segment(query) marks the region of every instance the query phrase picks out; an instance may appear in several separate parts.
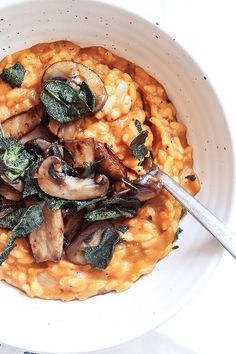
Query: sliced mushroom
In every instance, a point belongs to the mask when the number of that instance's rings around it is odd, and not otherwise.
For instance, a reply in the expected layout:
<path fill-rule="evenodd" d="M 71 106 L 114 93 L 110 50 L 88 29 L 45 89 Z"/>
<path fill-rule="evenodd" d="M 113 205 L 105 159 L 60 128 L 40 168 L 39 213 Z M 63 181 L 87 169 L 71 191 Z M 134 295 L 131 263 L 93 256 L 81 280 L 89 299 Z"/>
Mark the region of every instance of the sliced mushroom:
<path fill-rule="evenodd" d="M 9 200 L 13 201 L 17 201 L 21 200 L 22 197 L 20 192 L 15 189 L 11 186 L 7 184 L 4 183 L 0 185 L 0 195 Z"/>
<path fill-rule="evenodd" d="M 122 178 L 126 177 L 127 173 L 126 169 L 121 160 L 116 156 L 108 145 L 102 143 L 97 141 L 94 141 L 95 151 L 95 159 L 96 161 L 102 159 L 104 156 L 104 161 L 102 161 L 99 167 L 99 172 L 104 174 L 108 176 L 110 178 L 114 180 L 119 180 Z"/>
<path fill-rule="evenodd" d="M 82 211 L 78 211 L 74 208 L 70 208 L 62 211 L 64 223 L 64 246 L 67 247 L 69 246 L 76 235 L 79 231 L 81 227 L 83 219 L 84 212 Z"/>
<path fill-rule="evenodd" d="M 100 243 L 103 232 L 108 228 L 114 228 L 114 226 L 109 222 L 103 221 L 105 222 L 98 222 L 94 223 L 86 228 L 83 232 L 79 233 L 77 237 L 66 250 L 66 255 L 69 261 L 70 261 L 75 264 L 88 264 L 84 256 L 84 252 L 85 248 L 93 246 L 97 246 Z"/>
<path fill-rule="evenodd" d="M 74 88 L 79 91 L 82 83 L 86 82 L 95 97 L 95 107 L 94 112 L 101 110 L 105 103 L 107 99 L 107 93 L 103 82 L 101 79 L 94 71 L 83 65 L 72 61 L 62 61 L 53 64 L 49 67 L 47 69 L 44 74 L 42 79 L 42 83 L 49 80 L 55 79 L 66 80 Z"/>
<path fill-rule="evenodd" d="M 63 221 L 62 214 L 60 209 L 55 211 L 48 208 L 46 203 L 43 210 L 44 217 L 44 221 L 42 225 L 38 229 L 34 231 L 30 234 L 29 239 L 33 255 L 37 263 L 41 262 L 50 261 L 57 262 L 61 259 L 63 247 L 63 243 L 64 227 Z"/>
<path fill-rule="evenodd" d="M 41 109 L 38 107 L 34 108 L 33 108 L 28 111 L 15 116 L 8 119 L 2 123 L 2 127 L 5 137 L 13 137 L 17 139 L 21 138 L 32 131 L 35 127 L 39 125 L 41 121 Z"/>
<path fill-rule="evenodd" d="M 106 195 L 109 187 L 109 181 L 107 177 L 103 175 L 98 175 L 93 178 L 80 178 L 68 176 L 62 171 L 62 163 L 61 159 L 55 156 L 49 156 L 42 162 L 35 176 L 37 178 L 39 187 L 46 193 L 52 196 L 69 200 L 86 200 L 95 198 L 101 196 Z"/>
<path fill-rule="evenodd" d="M 92 138 L 88 138 L 86 139 L 72 140 L 68 140 L 64 141 L 64 146 L 68 149 L 70 153 L 73 158 L 74 163 L 73 167 L 75 168 L 83 166 L 84 163 L 90 164 L 94 164 L 95 160 L 94 144 L 94 140 Z"/>
<path fill-rule="evenodd" d="M 48 153 L 48 150 L 51 145 L 50 142 L 47 141 L 41 138 L 36 138 L 38 139 L 33 139 L 28 141 L 25 145 L 25 148 L 32 153 L 37 157 L 39 156 L 44 157 L 46 157 Z"/>
<path fill-rule="evenodd" d="M 41 138 L 47 140 L 48 142 L 52 142 L 55 141 L 55 138 L 53 134 L 45 127 L 40 124 L 33 130 L 28 134 L 24 136 L 20 139 L 20 142 L 24 144 L 31 140 Z"/>
<path fill-rule="evenodd" d="M 1 179 L 7 184 L 11 186 L 16 190 L 20 192 L 22 192 L 24 187 L 24 184 L 22 180 L 17 181 L 16 183 L 10 182 L 6 176 L 2 174 L 1 176 L 0 174 Z"/>

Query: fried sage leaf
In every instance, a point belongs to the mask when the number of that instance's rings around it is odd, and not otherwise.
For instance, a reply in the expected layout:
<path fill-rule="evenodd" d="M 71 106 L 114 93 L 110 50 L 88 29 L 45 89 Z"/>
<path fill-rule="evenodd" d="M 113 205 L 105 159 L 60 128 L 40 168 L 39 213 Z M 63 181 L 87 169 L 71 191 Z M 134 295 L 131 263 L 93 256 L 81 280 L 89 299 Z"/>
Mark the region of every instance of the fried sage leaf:
<path fill-rule="evenodd" d="M 137 129 L 140 134 L 142 132 L 142 128 L 141 124 L 139 120 L 135 119 L 135 121 L 134 122 Z"/>
<path fill-rule="evenodd" d="M 49 200 L 44 197 L 44 199 L 48 204 L 50 209 L 55 210 L 56 210 L 62 207 L 76 207 L 76 210 L 79 211 L 102 201 L 107 197 L 105 196 L 101 197 L 99 197 L 94 199 L 82 201 L 75 201 L 77 200 L 70 201 L 62 199 L 56 199 L 50 198 L 53 200 Z"/>
<path fill-rule="evenodd" d="M 94 268 L 101 269 L 105 269 L 108 265 L 112 258 L 112 256 L 114 252 L 116 244 L 119 242 L 119 235 L 117 231 L 115 229 L 111 228 L 107 228 L 104 232 L 102 236 L 101 242 L 97 246 L 89 247 L 85 248 L 85 257 L 89 264 L 90 263 Z"/>
<path fill-rule="evenodd" d="M 82 96 L 83 99 L 79 96 L 79 92 L 67 83 L 63 81 L 57 80 L 49 80 L 44 83 L 43 89 L 40 94 L 40 98 L 48 114 L 53 118 L 61 123 L 64 123 L 72 121 L 86 114 L 90 114 L 92 112 L 87 102 L 83 100 L 88 96 L 86 94 Z"/>
<path fill-rule="evenodd" d="M 125 225 L 120 225 L 117 229 L 119 232 L 124 233 L 128 231 L 129 227 Z"/>
<path fill-rule="evenodd" d="M 7 229 L 12 229 L 16 226 L 20 219 L 23 213 L 25 212 L 26 208 L 22 208 L 11 212 L 6 215 L 2 217 L 0 217 L 0 228 Z"/>
<path fill-rule="evenodd" d="M 10 234 L 8 242 L 3 252 L 1 253 L 0 258 L 0 265 L 6 260 L 15 246 L 15 242 L 16 238 L 24 237 L 28 234 L 34 230 L 38 229 L 40 227 L 44 220 L 43 213 L 43 211 L 42 211 L 44 203 L 40 203 L 42 204 L 34 205 L 30 206 L 30 207 L 25 209 L 20 218 L 18 222 L 14 227 L 12 230 L 11 234 Z"/>
<path fill-rule="evenodd" d="M 176 231 L 176 235 L 175 236 L 176 240 L 178 240 L 179 236 L 183 231 L 183 229 L 179 227 L 178 227 Z"/>
<path fill-rule="evenodd" d="M 8 68 L 5 68 L 2 72 L 0 76 L 2 80 L 6 82 L 13 88 L 17 87 L 21 87 L 26 71 L 22 64 L 18 62 L 13 66 Z"/>
<path fill-rule="evenodd" d="M 33 177 L 34 174 L 38 168 L 40 163 L 40 160 L 38 160 L 30 165 L 28 169 L 25 172 L 24 177 L 24 181 L 23 198 L 25 198 L 31 196 L 38 195 L 39 193 L 39 188 L 36 181 Z"/>
<path fill-rule="evenodd" d="M 136 138 L 134 138 L 130 145 L 130 149 L 132 150 L 134 157 L 138 159 L 139 160 L 143 160 L 147 154 L 148 151 L 146 146 L 145 145 L 145 141 L 148 135 L 148 131 L 146 130 L 142 130 Z"/>
<path fill-rule="evenodd" d="M 79 96 L 89 107 L 92 112 L 95 110 L 96 104 L 96 100 L 95 96 L 88 85 L 84 80 L 80 86 Z"/>
<path fill-rule="evenodd" d="M 34 159 L 33 156 L 28 153 L 25 149 L 23 144 L 22 144 L 14 138 L 9 137 L 9 138 L 0 137 L 0 154 L 1 174 L 3 171 L 5 175 L 9 181 L 13 181 L 23 174 L 26 169 Z"/>
<path fill-rule="evenodd" d="M 120 206 L 109 206 L 111 205 L 103 207 L 87 212 L 84 216 L 86 220 L 91 222 L 103 220 L 113 219 L 123 217 L 128 218 L 132 218 L 137 215 L 137 210 L 132 208 L 127 208 Z"/>

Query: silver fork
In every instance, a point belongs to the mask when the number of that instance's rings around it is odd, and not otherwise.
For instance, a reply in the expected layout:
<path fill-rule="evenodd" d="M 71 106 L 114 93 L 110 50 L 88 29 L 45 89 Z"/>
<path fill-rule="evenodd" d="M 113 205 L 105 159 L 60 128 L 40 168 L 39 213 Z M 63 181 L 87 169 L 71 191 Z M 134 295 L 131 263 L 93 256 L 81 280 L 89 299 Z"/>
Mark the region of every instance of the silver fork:
<path fill-rule="evenodd" d="M 232 256 L 236 259 L 236 235 L 229 230 L 224 224 L 205 207 L 191 195 L 179 184 L 173 179 L 164 172 L 160 170 L 157 176 L 158 183 L 174 196 L 189 212 L 194 218 L 213 235 Z"/>

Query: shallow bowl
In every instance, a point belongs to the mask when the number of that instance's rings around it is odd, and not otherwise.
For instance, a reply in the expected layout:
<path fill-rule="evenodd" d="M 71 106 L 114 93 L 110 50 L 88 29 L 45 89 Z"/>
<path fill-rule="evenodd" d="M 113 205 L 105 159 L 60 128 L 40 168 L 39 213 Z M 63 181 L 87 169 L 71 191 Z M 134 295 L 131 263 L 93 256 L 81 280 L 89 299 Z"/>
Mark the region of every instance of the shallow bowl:
<path fill-rule="evenodd" d="M 101 45 L 134 62 L 144 68 L 164 85 L 170 98 L 177 107 L 178 119 L 187 125 L 189 142 L 194 148 L 194 166 L 202 182 L 202 188 L 197 198 L 225 222 L 229 219 L 231 211 L 231 203 L 234 197 L 233 181 L 235 164 L 230 130 L 219 102 L 209 82 L 195 62 L 176 42 L 157 26 L 127 11 L 100 2 L 64 0 L 43 0 L 33 1 L 0 0 L 0 57 L 37 43 L 65 39 L 73 41 L 83 46 Z M 222 249 L 202 227 L 188 215 L 180 224 L 184 231 L 178 243 L 180 248 L 158 264 L 153 272 L 139 280 L 131 289 L 119 294 L 112 293 L 92 298 L 83 302 L 75 301 L 67 303 L 28 298 L 22 293 L 4 283 L 0 283 L 1 314 L 0 331 L 0 339 L 3 343 L 37 352 L 58 353 L 78 353 L 91 351 L 113 346 L 132 339 L 160 325 L 175 314 L 208 277 L 219 261 L 222 255 Z"/>

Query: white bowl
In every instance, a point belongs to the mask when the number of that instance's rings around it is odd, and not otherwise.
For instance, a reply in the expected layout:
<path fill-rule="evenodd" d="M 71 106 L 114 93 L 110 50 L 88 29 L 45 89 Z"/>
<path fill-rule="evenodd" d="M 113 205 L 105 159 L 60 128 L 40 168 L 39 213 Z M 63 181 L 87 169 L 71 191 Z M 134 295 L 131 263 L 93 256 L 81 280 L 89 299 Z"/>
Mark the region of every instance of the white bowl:
<path fill-rule="evenodd" d="M 195 168 L 202 182 L 202 189 L 198 197 L 214 213 L 226 222 L 230 216 L 231 202 L 234 196 L 233 179 L 235 165 L 229 128 L 219 103 L 210 84 L 192 58 L 177 44 L 158 27 L 131 13 L 109 5 L 97 2 L 65 0 L 17 1 L 1 0 L 0 15 L 0 56 L 28 47 L 36 43 L 64 39 L 71 40 L 84 46 L 99 45 L 112 49 L 118 54 L 127 58 L 143 67 L 164 85 L 170 98 L 178 109 L 178 119 L 187 125 L 189 142 L 193 145 Z M 116 345 L 138 336 L 158 326 L 175 314 L 205 280 L 220 260 L 223 250 L 202 227 L 189 216 L 180 222 L 184 232 L 179 242 L 180 248 L 158 264 L 151 274 L 142 278 L 128 291 L 118 294 L 113 293 L 95 297 L 82 302 L 77 301 L 66 303 L 28 298 L 22 293 L 4 283 L 0 283 L 1 314 L 0 329 L 0 340 L 10 345 L 34 351 L 54 353 L 75 353 L 92 351 Z"/>

